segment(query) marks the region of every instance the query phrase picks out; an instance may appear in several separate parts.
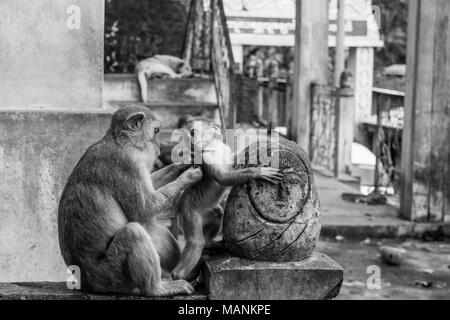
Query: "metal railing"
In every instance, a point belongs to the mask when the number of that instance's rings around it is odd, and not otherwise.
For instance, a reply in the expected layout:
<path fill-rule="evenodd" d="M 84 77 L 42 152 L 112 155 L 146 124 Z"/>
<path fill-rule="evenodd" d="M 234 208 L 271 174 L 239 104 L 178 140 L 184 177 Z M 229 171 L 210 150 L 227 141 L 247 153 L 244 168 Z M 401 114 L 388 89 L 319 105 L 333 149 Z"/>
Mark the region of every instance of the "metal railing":
<path fill-rule="evenodd" d="M 289 73 L 286 78 L 279 78 L 278 63 L 276 60 L 271 60 L 269 66 L 269 77 L 257 77 L 256 75 L 260 74 L 260 70 L 256 70 L 257 66 L 252 66 L 249 71 L 249 75 L 254 77 L 258 82 L 257 108 L 256 113 L 258 121 L 262 123 L 271 129 L 277 127 L 285 127 L 288 133 L 291 125 L 293 92 L 293 73 Z"/>
<path fill-rule="evenodd" d="M 376 157 L 375 173 L 374 178 L 374 187 L 376 192 L 382 186 L 392 186 L 397 192 L 400 181 L 401 150 L 402 142 L 403 116 L 405 92 L 394 90 L 379 88 L 373 88 L 372 109 L 375 117 L 364 121 L 365 128 L 373 134 L 373 138 L 372 147 Z"/>

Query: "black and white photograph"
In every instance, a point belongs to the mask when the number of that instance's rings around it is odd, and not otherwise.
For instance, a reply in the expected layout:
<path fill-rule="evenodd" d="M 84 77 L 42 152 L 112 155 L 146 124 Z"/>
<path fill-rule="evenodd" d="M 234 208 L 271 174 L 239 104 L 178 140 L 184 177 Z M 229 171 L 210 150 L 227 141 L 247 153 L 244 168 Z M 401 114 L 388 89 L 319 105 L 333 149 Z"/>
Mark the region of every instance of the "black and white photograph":
<path fill-rule="evenodd" d="M 450 300 L 450 0 L 0 0 L 0 302 L 19 300 L 102 300 L 160 305 L 166 313 L 184 319 L 224 318 L 235 316 L 265 318 L 276 315 L 284 308 L 276 303 L 287 299 L 286 309 L 299 310 L 299 300 Z"/>

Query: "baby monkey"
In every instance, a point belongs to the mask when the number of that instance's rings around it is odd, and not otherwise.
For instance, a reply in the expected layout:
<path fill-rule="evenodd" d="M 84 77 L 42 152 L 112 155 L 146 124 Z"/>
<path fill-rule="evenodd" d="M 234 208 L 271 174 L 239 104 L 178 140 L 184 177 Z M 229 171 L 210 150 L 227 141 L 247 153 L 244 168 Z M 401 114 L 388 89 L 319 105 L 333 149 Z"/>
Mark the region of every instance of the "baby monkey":
<path fill-rule="evenodd" d="M 219 203 L 227 187 L 243 184 L 253 179 L 259 179 L 271 183 L 279 183 L 282 179 L 282 175 L 277 168 L 267 167 L 255 167 L 233 170 L 233 162 L 235 157 L 231 150 L 221 139 L 221 128 L 207 119 L 201 118 L 194 118 L 186 127 L 190 135 L 191 149 L 196 156 L 200 158 L 203 175 L 202 180 L 186 189 L 182 195 L 178 205 L 178 214 L 185 237 L 186 243 L 179 262 L 171 274 L 174 279 L 184 279 L 191 282 L 197 278 L 201 260 L 202 252 L 205 247 L 210 248 L 217 246 L 213 240 L 218 234 L 221 228 L 223 211 Z"/>

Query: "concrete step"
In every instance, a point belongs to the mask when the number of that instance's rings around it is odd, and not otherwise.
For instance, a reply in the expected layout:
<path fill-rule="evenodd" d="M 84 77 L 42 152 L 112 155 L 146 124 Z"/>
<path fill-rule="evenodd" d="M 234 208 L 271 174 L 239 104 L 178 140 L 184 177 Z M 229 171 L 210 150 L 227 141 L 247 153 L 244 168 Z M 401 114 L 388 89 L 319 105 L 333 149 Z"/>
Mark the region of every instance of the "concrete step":
<path fill-rule="evenodd" d="M 129 296 L 114 294 L 99 294 L 89 293 L 78 290 L 69 290 L 65 282 L 24 282 L 20 283 L 0 283 L 0 300 L 207 300 L 207 295 L 202 289 L 190 296 L 182 295 L 170 297 L 153 297 Z"/>
<path fill-rule="evenodd" d="M 209 78 L 190 78 L 186 79 L 156 79 L 148 80 L 148 98 L 152 101 L 166 101 L 189 102 L 197 102 L 217 104 L 217 98 L 213 80 Z M 140 101 L 139 88 L 135 74 L 106 74 L 104 78 L 103 95 L 105 101 Z"/>
<path fill-rule="evenodd" d="M 132 104 L 137 104 L 146 106 L 151 109 L 162 123 L 163 128 L 176 128 L 180 117 L 188 115 L 197 116 L 203 116 L 220 123 L 220 118 L 217 104 L 206 102 L 180 102 L 158 101 L 153 101 L 145 104 L 135 101 L 110 101 L 109 104 L 114 107 L 121 107 Z"/>
<path fill-rule="evenodd" d="M 334 174 L 330 170 L 323 167 L 312 164 L 313 169 L 315 174 L 319 174 L 325 177 L 333 179 L 335 178 L 340 182 L 353 188 L 356 193 L 360 193 L 361 181 L 360 177 L 353 176 L 342 172 L 339 173 L 337 177 L 334 177 Z"/>

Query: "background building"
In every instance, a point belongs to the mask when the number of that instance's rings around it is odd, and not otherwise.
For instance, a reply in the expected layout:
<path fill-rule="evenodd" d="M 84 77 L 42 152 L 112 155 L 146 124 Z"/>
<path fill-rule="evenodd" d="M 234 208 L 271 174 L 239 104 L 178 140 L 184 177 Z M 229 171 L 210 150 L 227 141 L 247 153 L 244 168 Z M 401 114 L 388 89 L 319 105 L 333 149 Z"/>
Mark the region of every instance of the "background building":
<path fill-rule="evenodd" d="M 248 55 L 249 48 L 269 46 L 283 48 L 293 48 L 295 44 L 295 0 L 224 0 L 224 5 L 235 61 L 239 66 L 240 71 L 244 71 L 245 59 Z M 383 46 L 380 36 L 377 22 L 372 13 L 372 0 L 348 0 L 346 10 L 346 34 L 345 45 L 348 49 L 347 60 L 347 68 L 353 73 L 355 85 L 356 121 L 361 121 L 371 116 L 374 59 L 374 49 Z M 331 50 L 336 45 L 337 19 L 337 0 L 331 0 L 329 7 L 329 32 L 328 45 Z M 283 50 L 293 57 L 293 51 Z M 280 61 L 282 65 L 288 65 L 290 62 Z M 274 52 L 281 52 L 275 48 Z"/>

